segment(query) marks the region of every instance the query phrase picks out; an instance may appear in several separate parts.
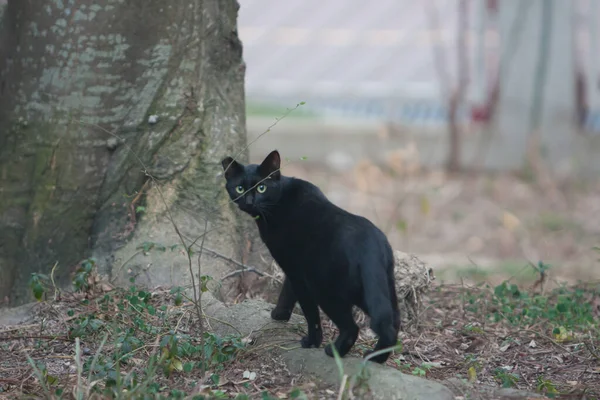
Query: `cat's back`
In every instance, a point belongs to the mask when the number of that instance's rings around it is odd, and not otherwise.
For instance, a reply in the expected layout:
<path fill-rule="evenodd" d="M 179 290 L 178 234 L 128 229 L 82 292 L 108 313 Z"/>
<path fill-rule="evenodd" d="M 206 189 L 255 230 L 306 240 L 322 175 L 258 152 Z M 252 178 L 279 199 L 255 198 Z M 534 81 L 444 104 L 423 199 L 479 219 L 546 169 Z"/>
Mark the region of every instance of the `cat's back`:
<path fill-rule="evenodd" d="M 308 223 L 314 223 L 318 225 L 320 231 L 329 235 L 358 236 L 375 234 L 380 239 L 383 234 L 370 220 L 362 216 L 350 212 L 342 208 L 331 202 L 321 190 L 311 182 L 296 178 L 292 178 L 289 184 L 290 192 L 290 203 L 294 203 L 291 209 L 304 221 Z"/>
<path fill-rule="evenodd" d="M 310 209 L 326 208 L 331 206 L 332 204 L 321 190 L 319 187 L 308 181 L 299 178 L 291 177 L 287 177 L 285 185 L 285 195 L 283 199 L 284 206 L 287 206 L 301 213 L 305 210 Z"/>

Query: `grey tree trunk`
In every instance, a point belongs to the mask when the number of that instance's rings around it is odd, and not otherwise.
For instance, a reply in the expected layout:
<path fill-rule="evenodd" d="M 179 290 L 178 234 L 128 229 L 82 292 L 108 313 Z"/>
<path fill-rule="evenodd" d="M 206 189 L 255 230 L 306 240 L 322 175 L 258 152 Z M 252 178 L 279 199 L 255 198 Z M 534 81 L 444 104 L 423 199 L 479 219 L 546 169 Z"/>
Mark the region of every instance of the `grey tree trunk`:
<path fill-rule="evenodd" d="M 244 65 L 236 25 L 238 3 L 234 0 L 103 0 L 9 0 L 0 27 L 0 210 L 0 299 L 6 297 L 12 306 L 30 300 L 26 284 L 33 272 L 49 273 L 53 265 L 58 262 L 56 277 L 58 284 L 70 282 L 70 275 L 81 260 L 94 255 L 100 270 L 120 284 L 137 275 L 138 282 L 154 285 L 187 285 L 190 279 L 187 255 L 181 248 L 170 249 L 181 242 L 170 220 L 171 216 L 189 245 L 203 233 L 208 218 L 208 232 L 203 243 L 208 249 L 241 261 L 248 261 L 253 249 L 247 223 L 238 218 L 223 188 L 220 161 L 224 155 L 242 151 L 240 159 L 247 158 L 244 111 Z M 219 275 L 227 267 L 224 259 L 203 255 L 202 274 Z M 139 250 L 146 242 L 159 244 L 147 252 Z M 199 268 L 194 258 L 194 273 Z M 156 251 L 163 245 L 167 251 Z"/>

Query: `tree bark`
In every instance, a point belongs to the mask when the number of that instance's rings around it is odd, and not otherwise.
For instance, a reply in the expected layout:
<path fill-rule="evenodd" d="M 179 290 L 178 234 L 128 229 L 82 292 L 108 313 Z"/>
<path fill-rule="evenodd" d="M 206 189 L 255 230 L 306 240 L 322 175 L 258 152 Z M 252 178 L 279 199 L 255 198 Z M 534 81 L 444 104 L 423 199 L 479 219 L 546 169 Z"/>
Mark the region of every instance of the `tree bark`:
<path fill-rule="evenodd" d="M 59 265 L 55 278 L 62 286 L 70 281 L 70 275 L 82 259 L 95 256 L 99 270 L 121 284 L 133 276 L 150 285 L 186 285 L 190 281 L 187 252 L 171 246 L 182 244 L 171 222 L 175 222 L 188 247 L 207 228 L 204 246 L 240 261 L 248 261 L 254 245 L 248 234 L 249 224 L 238 218 L 223 188 L 219 162 L 224 155 L 241 152 L 240 160 L 247 158 L 244 107 L 244 65 L 236 25 L 238 3 L 234 0 L 181 0 L 173 3 L 160 0 L 107 0 L 100 3 L 89 0 L 8 0 L 0 31 L 0 297 L 8 296 L 11 306 L 30 300 L 26 285 L 33 271 L 48 273 L 56 261 Z M 219 274 L 226 262 L 204 254 L 201 274 Z M 145 241 L 159 244 L 147 252 L 139 250 Z M 194 273 L 199 272 L 194 256 Z M 156 251 L 163 245 L 167 251 Z"/>

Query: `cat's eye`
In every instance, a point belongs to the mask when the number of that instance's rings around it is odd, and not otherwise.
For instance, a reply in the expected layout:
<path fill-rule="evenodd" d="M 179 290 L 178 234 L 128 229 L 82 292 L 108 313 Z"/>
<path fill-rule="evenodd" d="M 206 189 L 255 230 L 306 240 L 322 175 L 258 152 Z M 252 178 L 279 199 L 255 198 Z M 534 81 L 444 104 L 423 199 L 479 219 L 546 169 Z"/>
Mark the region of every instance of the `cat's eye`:
<path fill-rule="evenodd" d="M 265 192 L 266 190 L 266 185 L 262 184 L 260 185 L 258 185 L 257 188 L 258 193 L 262 193 L 261 194 Z"/>
<path fill-rule="evenodd" d="M 237 185 L 235 189 L 238 194 L 243 194 L 244 192 L 244 187 L 241 185 Z"/>

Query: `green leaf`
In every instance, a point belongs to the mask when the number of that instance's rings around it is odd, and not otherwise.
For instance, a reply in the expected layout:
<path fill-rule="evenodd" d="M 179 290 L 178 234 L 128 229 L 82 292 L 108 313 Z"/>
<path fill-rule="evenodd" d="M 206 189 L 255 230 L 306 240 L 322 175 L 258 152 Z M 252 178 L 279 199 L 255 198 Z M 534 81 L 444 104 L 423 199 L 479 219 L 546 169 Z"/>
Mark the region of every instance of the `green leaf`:
<path fill-rule="evenodd" d="M 41 301 L 44 293 L 44 289 L 42 285 L 37 282 L 32 285 L 32 289 L 34 296 L 37 299 L 35 300 Z"/>
<path fill-rule="evenodd" d="M 92 330 L 97 331 L 100 327 L 104 325 L 104 322 L 98 319 L 94 319 L 96 318 L 89 320 L 89 324 Z"/>
<path fill-rule="evenodd" d="M 212 277 L 208 275 L 204 275 L 202 276 L 201 277 L 201 291 L 204 293 L 208 291 L 209 290 L 207 285 L 210 280 L 212 280 Z"/>
<path fill-rule="evenodd" d="M 177 359 L 174 359 L 172 362 L 172 364 L 173 368 L 179 371 L 183 371 L 183 365 L 181 361 Z"/>
<path fill-rule="evenodd" d="M 48 384 L 53 385 L 57 383 L 58 383 L 58 378 L 52 375 L 48 374 L 46 376 L 46 380 Z"/>
<path fill-rule="evenodd" d="M 557 328 L 554 328 L 552 332 L 554 336 L 555 335 L 559 335 L 561 332 L 560 327 L 555 327 Z"/>

